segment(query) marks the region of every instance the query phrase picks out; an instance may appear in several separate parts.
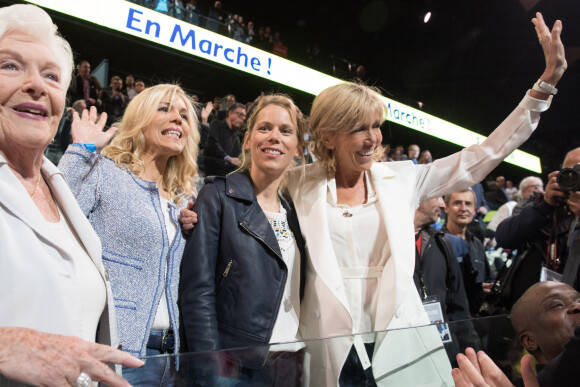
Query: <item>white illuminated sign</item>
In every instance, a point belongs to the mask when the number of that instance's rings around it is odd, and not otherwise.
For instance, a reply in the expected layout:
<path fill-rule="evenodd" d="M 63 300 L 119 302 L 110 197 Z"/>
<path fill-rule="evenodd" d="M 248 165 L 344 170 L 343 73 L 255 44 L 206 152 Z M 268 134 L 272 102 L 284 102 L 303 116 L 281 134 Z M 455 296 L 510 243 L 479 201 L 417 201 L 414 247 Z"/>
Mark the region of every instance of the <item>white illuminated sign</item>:
<path fill-rule="evenodd" d="M 198 57 L 279 83 L 310 94 L 316 95 L 326 88 L 343 81 L 264 51 L 152 10 L 127 1 L 115 0 L 26 0 L 32 3 L 111 29 L 118 31 Z M 385 98 L 388 109 L 388 120 L 464 147 L 483 141 L 486 137 L 453 124 L 393 100 Z M 539 173 L 541 169 L 539 157 L 517 150 L 506 158 L 505 162 Z"/>

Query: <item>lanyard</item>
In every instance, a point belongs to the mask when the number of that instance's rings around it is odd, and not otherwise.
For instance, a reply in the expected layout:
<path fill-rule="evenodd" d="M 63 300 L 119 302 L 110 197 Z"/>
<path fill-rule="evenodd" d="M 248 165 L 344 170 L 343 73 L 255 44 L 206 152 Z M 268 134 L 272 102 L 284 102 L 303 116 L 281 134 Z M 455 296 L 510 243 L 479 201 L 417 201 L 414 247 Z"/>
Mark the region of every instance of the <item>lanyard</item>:
<path fill-rule="evenodd" d="M 415 272 L 418 274 L 419 278 L 420 295 L 423 300 L 425 300 L 428 298 L 427 291 L 424 279 L 422 267 L 422 263 L 420 257 L 422 239 L 421 237 L 421 233 L 420 231 L 416 239 Z"/>

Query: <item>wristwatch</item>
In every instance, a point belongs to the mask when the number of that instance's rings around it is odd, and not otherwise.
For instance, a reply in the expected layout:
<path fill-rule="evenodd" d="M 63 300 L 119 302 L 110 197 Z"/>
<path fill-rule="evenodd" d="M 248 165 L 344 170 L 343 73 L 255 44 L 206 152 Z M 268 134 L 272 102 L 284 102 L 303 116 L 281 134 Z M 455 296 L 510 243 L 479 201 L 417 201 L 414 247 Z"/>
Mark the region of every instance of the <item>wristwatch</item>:
<path fill-rule="evenodd" d="M 546 82 L 540 79 L 534 84 L 534 85 L 532 89 L 543 93 L 553 95 L 557 94 L 557 88 Z"/>

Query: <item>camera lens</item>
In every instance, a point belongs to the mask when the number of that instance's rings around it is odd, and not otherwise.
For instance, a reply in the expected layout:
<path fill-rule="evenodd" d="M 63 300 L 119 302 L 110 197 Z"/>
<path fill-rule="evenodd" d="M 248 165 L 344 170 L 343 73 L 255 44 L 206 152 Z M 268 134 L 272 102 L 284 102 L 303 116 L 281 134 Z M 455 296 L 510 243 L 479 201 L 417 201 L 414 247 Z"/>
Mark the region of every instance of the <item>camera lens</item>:
<path fill-rule="evenodd" d="M 569 191 L 577 191 L 580 187 L 580 175 L 576 169 L 572 168 L 565 168 L 560 171 L 557 178 L 557 182 L 562 189 Z"/>

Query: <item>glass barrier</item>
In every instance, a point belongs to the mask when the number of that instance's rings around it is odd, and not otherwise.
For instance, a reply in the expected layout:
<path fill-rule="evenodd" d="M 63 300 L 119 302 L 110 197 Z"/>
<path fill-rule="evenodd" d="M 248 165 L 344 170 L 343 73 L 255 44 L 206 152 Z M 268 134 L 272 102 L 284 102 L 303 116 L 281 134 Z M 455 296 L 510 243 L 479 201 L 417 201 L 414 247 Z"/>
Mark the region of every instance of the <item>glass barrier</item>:
<path fill-rule="evenodd" d="M 455 356 L 467 347 L 484 350 L 512 381 L 520 378 L 516 370 L 523 352 L 517 344 L 508 316 L 497 316 L 379 332 L 249 348 L 239 348 L 203 353 L 185 353 L 175 357 L 171 355 L 152 356 L 143 358 L 146 362 L 158 362 L 162 364 L 169 360 L 177 362 L 179 370 L 173 381 L 175 385 L 202 386 L 315 386 L 336 385 L 340 381 L 340 386 L 454 386 L 450 370 L 456 366 Z"/>

